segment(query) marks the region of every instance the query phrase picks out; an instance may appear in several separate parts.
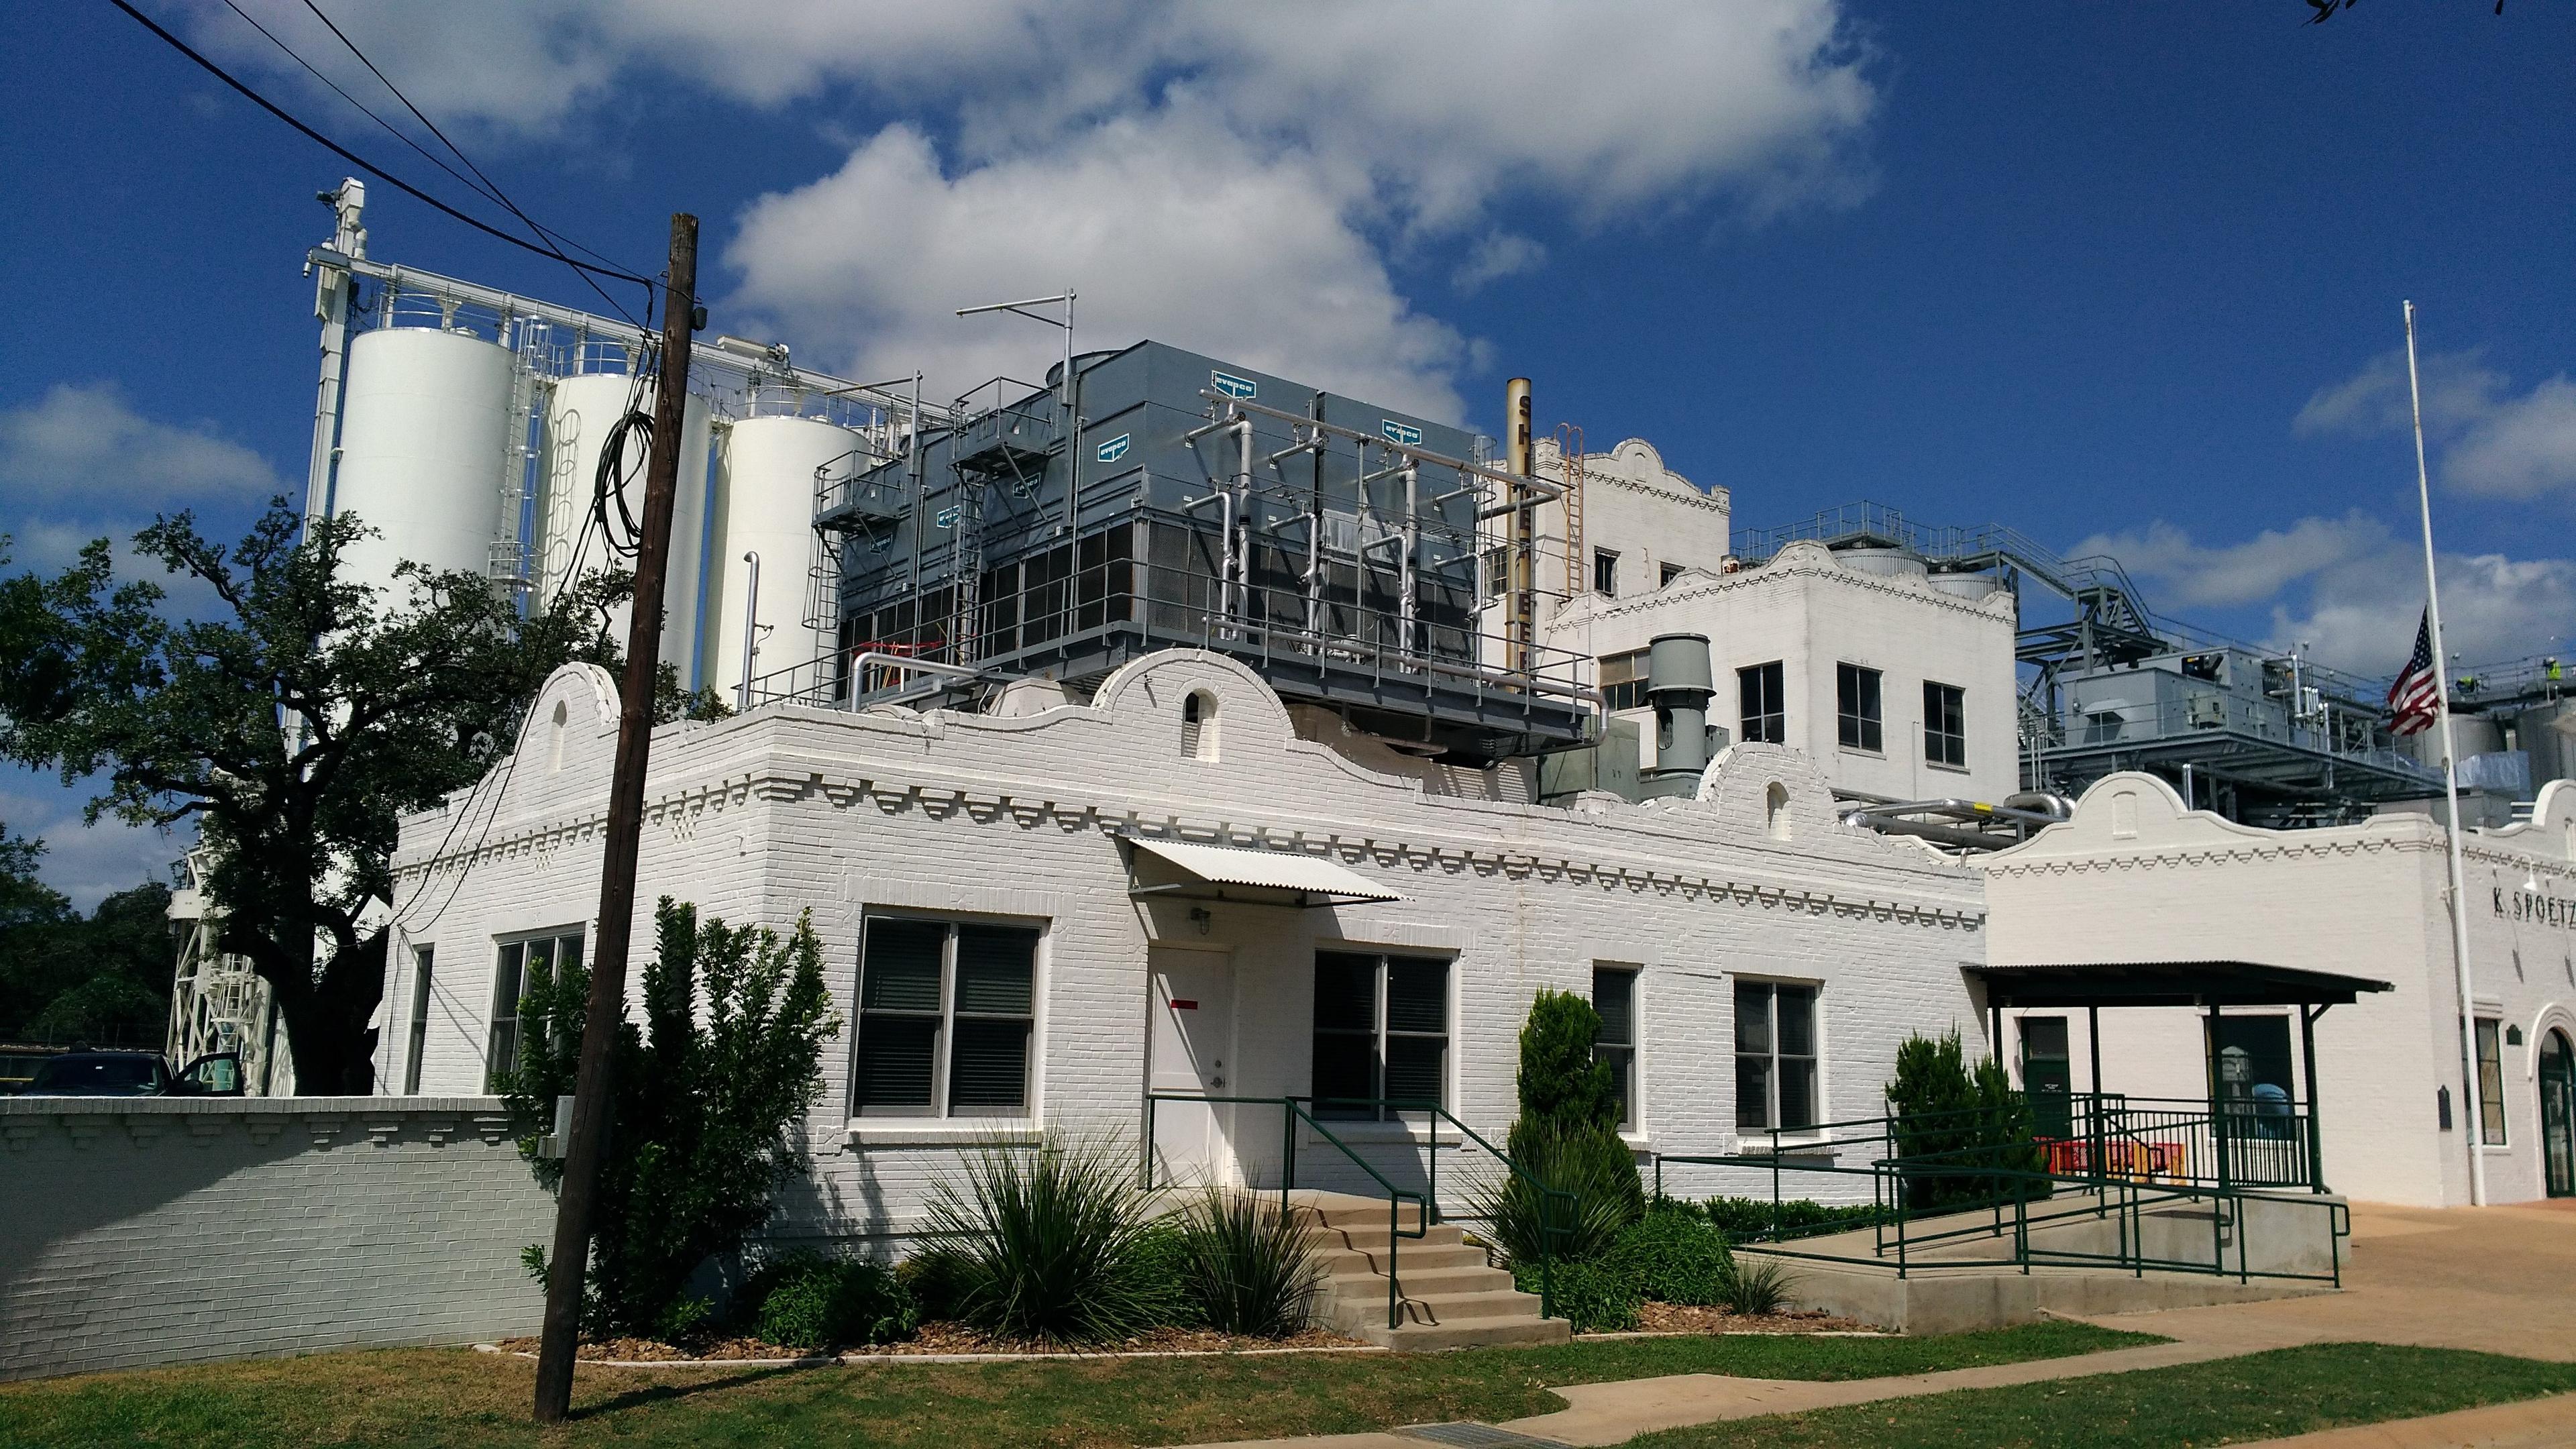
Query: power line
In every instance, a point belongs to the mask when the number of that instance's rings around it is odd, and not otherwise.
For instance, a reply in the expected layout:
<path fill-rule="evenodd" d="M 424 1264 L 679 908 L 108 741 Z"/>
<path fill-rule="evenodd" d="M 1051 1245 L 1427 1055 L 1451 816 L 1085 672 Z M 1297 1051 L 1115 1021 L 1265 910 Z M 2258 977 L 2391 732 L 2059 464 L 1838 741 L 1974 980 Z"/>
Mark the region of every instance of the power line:
<path fill-rule="evenodd" d="M 313 0 L 305 0 L 306 6 L 394 97 L 482 182 L 479 190 L 506 208 L 543 241 L 558 259 L 570 264 L 571 260 L 560 248 L 568 240 L 537 222 L 506 196 L 498 184 L 485 173 L 359 48 Z M 583 279 L 623 316 L 628 315 L 584 272 Z M 573 241 L 574 248 L 604 263 L 607 259 L 591 249 Z"/>
<path fill-rule="evenodd" d="M 227 7 L 333 93 L 454 179 L 480 195 L 507 206 L 546 240 L 568 243 L 587 254 L 606 262 L 600 254 L 530 220 L 485 180 L 467 176 L 353 96 L 233 0 L 223 0 Z M 619 315 L 631 323 L 636 319 L 587 273 L 575 273 Z"/>
<path fill-rule="evenodd" d="M 581 262 L 498 228 L 456 208 L 352 152 L 266 98 L 169 32 L 126 0 L 110 1 L 159 38 L 234 90 L 340 158 L 444 214 L 494 238 L 539 255 L 552 257 L 578 270 L 644 286 L 649 291 L 657 286 L 655 280 L 616 267 Z"/>

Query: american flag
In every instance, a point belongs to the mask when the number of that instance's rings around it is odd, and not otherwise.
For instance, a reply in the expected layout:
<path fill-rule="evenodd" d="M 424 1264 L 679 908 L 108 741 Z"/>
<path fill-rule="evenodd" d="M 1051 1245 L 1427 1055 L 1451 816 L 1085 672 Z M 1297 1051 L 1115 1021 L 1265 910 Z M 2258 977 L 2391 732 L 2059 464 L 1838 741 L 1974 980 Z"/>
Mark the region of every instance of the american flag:
<path fill-rule="evenodd" d="M 2392 716 L 2391 729 L 2394 734 L 2404 736 L 2429 728 L 2438 719 L 2439 695 L 2430 631 L 2429 608 L 2419 624 L 2418 636 L 2411 656 L 2389 691 L 2386 702 Z"/>

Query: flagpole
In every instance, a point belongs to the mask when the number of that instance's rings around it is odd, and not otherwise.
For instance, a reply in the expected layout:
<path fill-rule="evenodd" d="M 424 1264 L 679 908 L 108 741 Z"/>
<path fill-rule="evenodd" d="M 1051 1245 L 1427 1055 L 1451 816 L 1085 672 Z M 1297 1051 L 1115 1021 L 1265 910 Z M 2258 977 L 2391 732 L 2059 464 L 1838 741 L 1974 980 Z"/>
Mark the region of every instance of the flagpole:
<path fill-rule="evenodd" d="M 2403 303 L 2428 598 L 2427 615 L 2442 736 L 2448 816 L 2446 834 L 2462 1061 L 2464 1070 L 2465 1138 L 2468 1144 L 2471 1205 L 2483 1205 L 2487 1198 L 2482 1148 L 2483 1126 L 2482 1086 L 2475 1050 L 2474 1011 L 2467 919 L 2469 904 L 2465 891 L 2455 741 L 2439 603 L 2422 423 L 2413 305 L 2409 299 Z"/>

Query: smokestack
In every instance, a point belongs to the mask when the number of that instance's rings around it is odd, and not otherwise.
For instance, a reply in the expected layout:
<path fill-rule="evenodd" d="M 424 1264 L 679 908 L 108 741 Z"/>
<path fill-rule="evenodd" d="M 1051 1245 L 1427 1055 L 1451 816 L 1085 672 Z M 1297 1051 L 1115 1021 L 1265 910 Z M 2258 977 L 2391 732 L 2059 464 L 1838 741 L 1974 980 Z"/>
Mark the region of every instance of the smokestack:
<path fill-rule="evenodd" d="M 1657 712 L 1656 767 L 1644 773 L 1644 797 L 1693 795 L 1711 757 L 1711 732 L 1707 723 L 1707 707 L 1714 692 L 1711 657 L 1708 637 L 1690 632 L 1659 635 L 1650 641 L 1647 696 Z"/>

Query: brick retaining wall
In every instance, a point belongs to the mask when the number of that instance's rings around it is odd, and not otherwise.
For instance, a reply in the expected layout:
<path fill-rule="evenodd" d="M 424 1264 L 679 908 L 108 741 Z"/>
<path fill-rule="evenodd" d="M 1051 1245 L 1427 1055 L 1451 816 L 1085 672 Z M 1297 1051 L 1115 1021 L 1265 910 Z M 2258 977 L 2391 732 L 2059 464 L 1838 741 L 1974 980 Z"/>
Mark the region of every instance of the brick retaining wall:
<path fill-rule="evenodd" d="M 550 1238 L 553 1205 L 519 1157 L 497 1097 L 442 1098 L 134 1099 L 0 1099 L 0 1379 L 358 1346 L 458 1342 L 536 1331 L 543 1297 L 517 1261 L 522 1246 Z"/>

